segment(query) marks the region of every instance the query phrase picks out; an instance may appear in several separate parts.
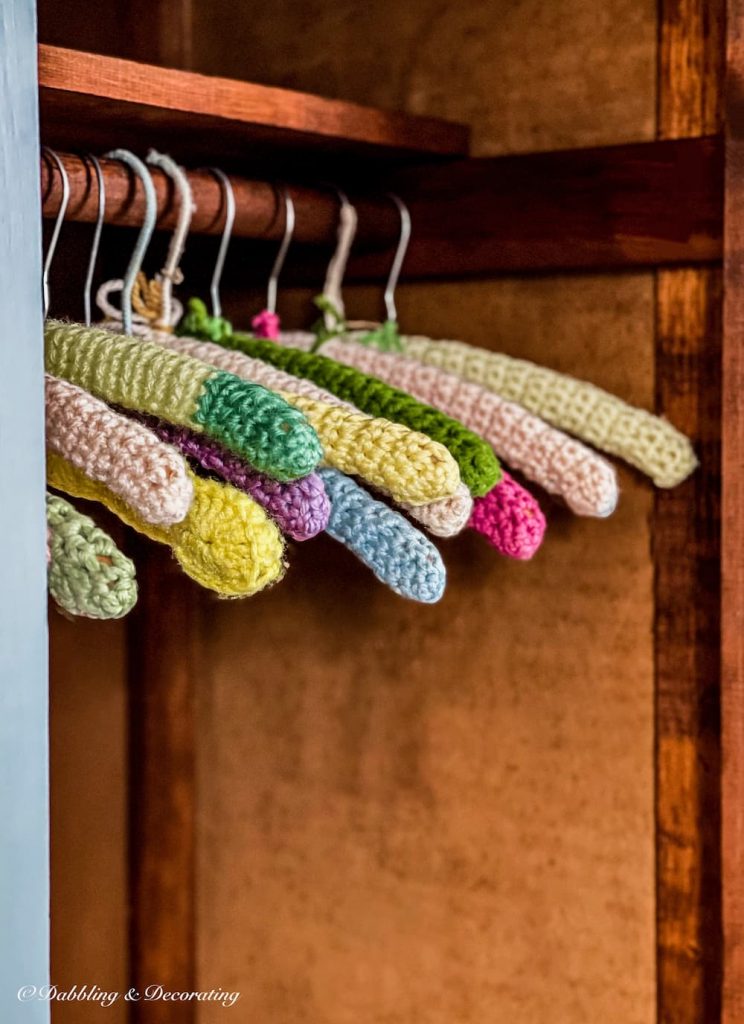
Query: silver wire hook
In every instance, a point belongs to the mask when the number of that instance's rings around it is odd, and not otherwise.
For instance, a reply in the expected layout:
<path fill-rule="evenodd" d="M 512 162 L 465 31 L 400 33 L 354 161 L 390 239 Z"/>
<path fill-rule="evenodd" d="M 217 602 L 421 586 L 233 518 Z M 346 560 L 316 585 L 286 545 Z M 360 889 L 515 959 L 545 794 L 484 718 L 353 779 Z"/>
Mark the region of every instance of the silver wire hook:
<path fill-rule="evenodd" d="M 411 237 L 411 222 L 410 211 L 404 202 L 396 195 L 392 193 L 387 193 L 388 197 L 395 203 L 400 215 L 400 232 L 398 244 L 383 296 L 388 320 L 397 323 L 397 312 L 394 297 L 400 274 Z"/>
<path fill-rule="evenodd" d="M 278 281 L 294 231 L 295 223 L 295 209 L 293 201 L 287 189 L 282 189 L 285 208 L 285 227 L 283 239 L 272 268 L 268 284 L 267 295 L 267 311 L 273 314 L 276 313 Z"/>
<path fill-rule="evenodd" d="M 56 153 L 49 147 L 43 145 L 42 150 L 45 156 L 51 159 L 59 171 L 62 183 L 62 196 L 43 267 L 42 287 L 43 291 L 43 314 L 46 319 L 48 313 L 50 296 L 49 285 L 49 274 L 59 238 L 62 224 L 65 217 L 70 197 L 70 191 L 69 178 L 62 162 Z"/>
<path fill-rule="evenodd" d="M 145 194 L 145 215 L 122 283 L 121 302 L 122 323 L 124 334 L 132 334 L 132 294 L 144 257 L 155 227 L 157 215 L 157 198 L 151 175 L 146 165 L 130 151 L 125 149 L 114 149 L 105 154 L 106 158 L 124 163 L 137 175 L 142 182 Z"/>
<path fill-rule="evenodd" d="M 218 253 L 210 286 L 210 294 L 213 318 L 221 317 L 222 311 L 220 296 L 220 287 L 227 251 L 231 240 L 235 217 L 235 202 L 234 191 L 229 177 L 219 168 L 213 167 L 208 169 L 217 178 L 221 185 L 225 210 L 225 220 Z"/>
<path fill-rule="evenodd" d="M 327 268 L 323 290 L 323 294 L 332 304 L 339 315 L 343 318 L 345 310 L 342 294 L 343 279 L 357 229 L 358 221 L 357 211 L 344 191 L 336 186 L 331 186 L 337 194 L 340 203 L 337 230 L 337 243 Z M 330 328 L 332 324 L 332 317 L 329 311 L 325 315 L 326 326 Z"/>
<path fill-rule="evenodd" d="M 98 255 L 105 214 L 105 204 L 106 196 L 104 179 L 99 160 L 92 154 L 87 154 L 84 160 L 92 162 L 96 174 L 98 193 L 98 203 L 97 216 L 84 285 L 84 314 L 86 327 L 91 325 L 91 295 L 93 278 Z"/>

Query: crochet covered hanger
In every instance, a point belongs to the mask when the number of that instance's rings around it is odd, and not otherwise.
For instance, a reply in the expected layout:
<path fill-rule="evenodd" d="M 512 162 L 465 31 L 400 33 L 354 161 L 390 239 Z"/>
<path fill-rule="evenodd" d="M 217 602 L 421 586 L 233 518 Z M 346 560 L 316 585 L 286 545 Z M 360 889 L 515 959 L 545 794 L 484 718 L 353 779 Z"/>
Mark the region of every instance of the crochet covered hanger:
<path fill-rule="evenodd" d="M 48 564 L 48 589 L 56 604 L 70 615 L 99 619 L 117 619 L 127 614 L 137 601 L 137 588 L 134 564 L 121 553 L 111 538 L 94 523 L 92 519 L 78 511 L 61 497 L 47 493 L 46 500 L 49 551 Z"/>
<path fill-rule="evenodd" d="M 401 214 L 400 238 L 384 293 L 387 320 L 378 333 L 372 332 L 355 342 L 344 337 L 326 340 L 318 346 L 322 353 L 381 379 L 455 417 L 490 443 L 500 458 L 551 494 L 561 497 L 575 514 L 604 517 L 614 512 L 619 494 L 615 470 L 595 452 L 553 427 L 515 403 L 507 401 L 481 387 L 434 367 L 423 368 L 417 361 L 393 351 L 380 351 L 377 346 L 383 336 L 387 339 L 383 347 L 394 348 L 392 341 L 399 336 L 395 291 L 411 233 L 410 215 L 401 200 L 394 196 Z M 335 273 L 327 276 L 324 291 L 327 303 L 343 317 L 342 282 L 353 236 L 343 238 L 343 250 L 338 254 Z M 318 348 L 308 337 L 291 334 L 286 339 L 301 348 Z"/>
<path fill-rule="evenodd" d="M 323 454 L 317 436 L 300 412 L 261 386 L 250 384 L 225 373 L 217 372 L 196 360 L 163 351 L 161 347 L 101 329 L 50 321 L 45 328 L 46 365 L 48 372 L 83 387 L 106 402 L 149 413 L 209 435 L 250 460 L 254 467 L 284 481 L 303 476 L 314 469 Z M 150 186 L 146 188 L 146 216 L 122 286 L 122 322 L 131 321 L 131 295 L 143 254 L 155 221 L 155 194 L 146 167 L 128 151 L 114 151 Z"/>
<path fill-rule="evenodd" d="M 133 507 L 145 521 L 170 525 L 184 518 L 194 497 L 184 458 L 140 425 L 113 411 L 106 404 L 75 385 L 45 374 L 45 421 L 47 446 L 67 458 L 94 479 L 104 483 Z M 105 204 L 103 180 L 97 159 L 91 158 L 97 171 L 99 186 L 98 216 L 84 286 L 85 319 L 90 320 L 90 290 L 99 244 Z M 45 277 L 49 274 L 54 248 L 51 244 L 45 263 Z M 45 300 L 49 299 L 48 280 L 45 287 Z"/>
<path fill-rule="evenodd" d="M 472 498 L 467 487 L 461 483 L 453 496 L 415 506 L 402 502 L 398 503 L 430 533 L 442 537 L 451 537 L 462 531 L 466 525 L 472 509 Z M 230 179 L 221 171 L 213 167 L 213 172 L 221 182 L 225 212 L 225 221 L 210 287 L 210 294 L 213 320 L 220 321 L 222 314 L 220 291 L 220 283 L 234 222 L 235 201 Z M 341 205 L 339 217 L 339 239 L 349 234 L 353 237 L 356 227 L 357 216 L 356 211 L 342 191 L 337 189 Z M 351 406 L 327 392 L 297 378 L 292 378 L 298 393 L 305 393 L 332 404 Z M 328 274 L 332 273 L 336 253 L 342 254 L 343 247 L 340 241 L 329 266 Z M 277 280 L 282 264 L 275 262 L 272 276 Z M 292 226 L 294 221 L 290 214 Z"/>
<path fill-rule="evenodd" d="M 348 486 L 339 487 L 339 479 L 331 477 L 336 482 L 337 496 L 331 508 L 324 487 L 321 496 L 325 503 L 320 511 L 323 523 L 332 535 L 348 546 L 397 592 L 417 600 L 430 601 L 439 599 L 444 586 L 444 568 L 437 550 L 401 518 L 348 481 Z M 249 493 L 255 494 L 255 487 L 259 485 L 265 506 L 278 499 L 281 504 L 286 496 L 266 486 L 268 481 L 252 479 L 244 463 L 215 448 L 205 449 L 203 439 L 192 432 L 160 423 L 158 430 L 170 440 L 177 440 L 182 450 L 194 454 L 197 445 L 200 464 L 219 471 L 221 476 L 234 479 Z M 91 495 L 90 482 L 75 476 L 71 467 L 57 461 L 52 467 L 52 472 L 62 476 L 67 487 L 76 492 L 87 487 L 86 494 Z M 184 562 L 184 554 L 173 531 L 164 536 L 149 531 L 149 535 L 170 542 L 177 557 L 191 574 L 201 573 L 200 580 L 210 586 L 200 566 Z M 351 529 L 352 508 L 360 506 L 360 494 L 365 496 L 368 508 L 364 530 L 361 534 Z M 111 507 L 115 507 L 113 496 L 100 487 L 95 495 Z M 202 498 L 202 480 L 194 480 L 197 501 Z M 153 328 L 147 334 L 168 340 L 167 333 Z M 215 589 L 226 590 L 222 581 Z M 269 481 L 276 488 L 282 485 Z M 223 255 L 226 247 L 220 246 Z"/>
<path fill-rule="evenodd" d="M 676 486 L 689 476 L 698 464 L 690 440 L 664 418 L 634 406 L 590 383 L 524 360 L 479 348 L 463 342 L 402 335 L 398 332 L 394 308 L 386 301 L 388 320 L 374 331 L 346 334 L 341 314 L 336 318 L 337 334 L 344 340 L 353 340 L 385 350 L 391 348 L 424 364 L 447 371 L 467 382 L 480 386 L 505 400 L 519 405 L 559 430 L 573 435 L 607 454 L 617 456 L 647 475 L 660 487 Z M 332 289 L 327 299 L 343 308 Z"/>
<path fill-rule="evenodd" d="M 103 502 L 123 520 L 149 536 L 169 544 L 185 571 L 203 585 L 224 596 L 242 596 L 251 594 L 280 578 L 284 573 L 283 541 L 280 533 L 261 508 L 248 496 L 228 486 L 197 479 L 186 469 L 185 488 L 193 499 L 178 521 L 172 515 L 143 517 L 134 505 L 121 480 L 117 480 L 118 494 L 105 485 L 103 472 L 95 479 L 52 449 L 47 455 L 47 475 L 51 486 L 66 493 Z M 73 371 L 79 358 L 89 363 L 88 369 L 95 379 L 102 365 L 95 366 L 97 351 L 85 346 L 93 338 L 100 347 L 115 346 L 119 340 L 108 332 L 52 323 L 47 329 L 47 354 L 52 350 L 52 363 L 70 341 L 63 333 L 71 327 L 83 332 L 81 354 L 68 353 Z M 65 401 L 75 397 L 69 390 L 70 384 L 63 381 L 52 381 L 55 398 L 64 391 Z M 78 405 L 77 410 L 85 415 L 96 400 L 82 391 L 85 406 Z M 171 461 L 183 463 L 182 458 L 172 449 L 168 449 Z M 51 533 L 51 564 L 54 564 L 54 529 Z M 143 433 L 149 433 L 136 423 L 129 425 Z M 151 444 L 167 448 L 154 436 Z M 114 369 L 123 373 L 124 367 L 114 365 Z M 96 415 L 103 415 L 99 407 L 95 408 Z M 77 375 L 86 376 L 78 367 Z M 136 347 L 141 343 L 129 339 Z"/>
<path fill-rule="evenodd" d="M 324 496 L 330 501 L 324 526 L 328 533 L 355 553 L 379 578 L 402 596 L 427 603 L 438 600 L 443 593 L 446 575 L 441 557 L 435 547 L 402 517 L 372 497 L 362 488 L 337 469 L 328 468 L 320 471 L 324 486 Z M 374 477 L 378 464 L 382 468 L 387 457 L 389 467 L 409 451 L 400 440 L 423 442 L 431 452 L 435 447 L 428 438 L 417 439 L 411 432 L 385 421 L 375 422 L 330 395 L 331 403 L 324 403 L 316 388 L 248 358 L 207 343 L 172 338 L 165 332 L 152 331 L 147 334 L 168 347 L 184 347 L 204 358 L 225 357 L 231 359 L 231 369 L 238 373 L 254 375 L 262 370 L 271 376 L 270 385 L 295 386 L 294 397 L 307 399 L 303 407 L 312 419 L 313 413 L 310 403 L 323 408 L 323 417 L 333 418 L 332 430 L 328 432 L 329 441 L 333 441 L 333 458 L 342 465 L 341 441 L 347 444 L 349 453 L 357 452 L 353 469 Z M 227 466 L 218 453 L 211 452 L 210 467 L 228 479 L 237 475 L 243 483 L 247 468 L 237 459 Z M 213 310 L 219 311 L 219 279 L 229 236 L 229 223 L 224 233 L 211 290 Z M 385 440 L 392 431 L 398 434 L 392 462 Z M 412 474 L 408 488 L 421 487 L 421 466 Z M 286 251 L 286 244 L 271 274 L 275 281 Z M 192 446 L 195 438 L 181 436 L 180 441 Z M 398 470 L 398 480 L 385 481 L 399 487 L 402 476 Z M 199 462 L 204 465 L 204 447 L 198 451 Z M 444 449 L 439 460 L 446 465 L 448 456 Z M 275 303 L 276 295 L 272 289 L 268 305 Z M 363 466 L 359 455 L 366 456 L 369 465 Z M 229 181 L 222 177 L 223 187 L 229 189 Z M 322 438 L 323 424 L 316 421 Z M 173 427 L 168 433 L 173 439 Z"/>
<path fill-rule="evenodd" d="M 434 534 L 450 537 L 470 521 L 474 529 L 485 534 L 488 540 L 502 553 L 510 557 L 530 558 L 541 542 L 545 527 L 545 520 L 535 500 L 510 477 L 505 476 L 502 487 L 479 499 L 485 503 L 481 514 L 471 519 L 472 501 L 462 488 L 448 503 L 436 504 L 406 510 Z M 370 387 L 390 398 L 402 400 L 407 406 L 425 414 L 428 418 L 425 433 L 432 435 L 432 418 L 440 429 L 454 424 L 457 431 L 463 431 L 461 425 L 382 383 L 344 367 L 344 376 L 357 390 L 351 395 L 331 385 L 331 390 L 344 401 L 355 400 L 361 407 L 370 397 Z M 226 334 L 232 335 L 232 327 L 222 318 L 208 317 L 204 305 L 197 300 L 191 300 L 190 311 L 178 331 L 223 340 Z M 315 371 L 332 370 L 334 363 L 310 355 L 308 361 Z M 351 241 L 355 218 L 341 218 L 340 235 Z M 282 352 L 270 345 L 260 353 L 273 363 L 282 358 Z M 393 289 L 405 251 L 399 246 L 394 268 Z M 496 462 L 491 447 L 465 430 L 465 436 L 473 437 L 492 460 Z M 241 335 L 237 346 L 243 354 L 254 339 Z M 301 367 L 288 366 L 299 377 L 312 379 L 312 373 Z M 336 253 L 339 277 L 344 273 L 340 245 Z M 341 194 L 342 212 L 351 207 L 346 197 Z M 386 408 L 384 415 L 391 419 L 399 419 Z M 446 438 L 446 446 L 452 449 L 451 435 Z M 324 378 L 320 383 L 327 384 L 332 378 Z M 386 287 L 386 294 L 393 292 Z"/>
<path fill-rule="evenodd" d="M 145 333 L 146 337 L 169 349 L 190 356 L 249 381 L 259 382 L 280 395 L 303 412 L 316 431 L 323 445 L 325 462 L 343 472 L 358 475 L 399 501 L 422 503 L 451 495 L 457 488 L 459 481 L 457 466 L 446 450 L 426 436 L 405 429 L 384 419 L 374 419 L 336 401 L 326 394 L 262 363 L 212 344 L 183 338 L 174 339 L 167 333 L 153 328 Z M 183 195 L 181 209 L 191 209 L 190 190 L 187 179 L 182 175 L 174 181 Z M 275 279 L 282 262 L 277 261 L 271 275 Z M 269 300 L 275 304 L 276 295 L 273 287 Z M 150 315 L 154 321 L 159 311 L 152 309 Z M 213 277 L 213 299 L 218 290 Z M 287 245 L 279 255 L 283 261 Z"/>

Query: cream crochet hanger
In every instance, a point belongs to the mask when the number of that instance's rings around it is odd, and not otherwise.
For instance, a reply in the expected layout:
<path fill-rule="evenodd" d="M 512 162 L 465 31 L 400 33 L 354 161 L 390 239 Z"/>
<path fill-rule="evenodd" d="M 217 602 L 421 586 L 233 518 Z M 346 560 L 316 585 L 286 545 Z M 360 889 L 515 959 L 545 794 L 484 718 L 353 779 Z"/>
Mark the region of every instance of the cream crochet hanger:
<path fill-rule="evenodd" d="M 461 342 L 403 335 L 399 337 L 401 353 L 423 364 L 441 369 L 482 387 L 506 400 L 517 403 L 557 428 L 577 437 L 605 453 L 617 456 L 647 475 L 660 487 L 675 487 L 693 472 L 698 463 L 690 440 L 664 418 L 634 406 L 590 383 L 530 362 Z M 326 291 L 331 301 L 338 305 L 340 298 L 333 279 Z M 344 334 L 343 341 L 359 341 L 359 334 Z M 395 321 L 395 311 L 386 300 L 389 321 Z M 302 340 L 293 335 L 292 345 Z"/>

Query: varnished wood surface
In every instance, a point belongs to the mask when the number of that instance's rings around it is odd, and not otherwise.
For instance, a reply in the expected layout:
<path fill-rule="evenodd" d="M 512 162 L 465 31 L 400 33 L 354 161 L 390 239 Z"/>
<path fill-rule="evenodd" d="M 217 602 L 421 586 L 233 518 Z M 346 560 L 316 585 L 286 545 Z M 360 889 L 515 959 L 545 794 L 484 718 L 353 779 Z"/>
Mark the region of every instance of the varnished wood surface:
<path fill-rule="evenodd" d="M 142 541 L 135 553 L 138 569 L 139 601 L 128 622 L 130 716 L 130 813 L 131 983 L 143 995 L 149 985 L 161 985 L 169 991 L 194 991 L 196 987 L 196 930 L 195 914 L 196 798 L 195 779 L 196 725 L 194 717 L 194 693 L 200 661 L 199 596 L 195 585 L 186 580 L 166 549 Z M 197 1019 L 195 1002 L 142 1001 L 131 1003 L 132 1024 L 189 1024 Z"/>
<path fill-rule="evenodd" d="M 737 1024 L 744 1019 L 744 783 L 744 485 L 744 412 L 741 400 L 744 393 L 744 121 L 744 4 L 739 0 L 730 0 L 728 7 L 728 71 L 726 177 L 725 299 L 723 369 L 723 516 L 722 559 L 723 580 L 722 689 L 723 743 L 723 832 L 724 1024 Z"/>
<path fill-rule="evenodd" d="M 656 569 L 655 594 L 657 885 L 658 1024 L 708 1024 L 719 1019 L 721 1000 L 720 785 L 720 478 L 722 283 L 718 268 L 661 271 L 657 276 L 656 317 L 656 407 L 692 438 L 702 464 L 692 478 L 679 488 L 656 494 L 653 529 L 653 550 Z M 724 13 L 722 0 L 663 0 L 660 6 L 660 42 L 658 64 L 658 134 L 660 138 L 690 137 L 721 130 Z"/>
<path fill-rule="evenodd" d="M 261 150 L 272 144 L 285 153 L 292 147 L 310 161 L 314 147 L 340 158 L 355 156 L 367 159 L 461 156 L 468 152 L 468 132 L 464 126 L 346 103 L 307 94 L 165 68 L 42 44 L 39 48 L 39 75 L 42 134 L 49 143 L 100 148 L 102 144 L 169 147 L 183 156 L 229 159 L 239 156 L 261 162 Z"/>

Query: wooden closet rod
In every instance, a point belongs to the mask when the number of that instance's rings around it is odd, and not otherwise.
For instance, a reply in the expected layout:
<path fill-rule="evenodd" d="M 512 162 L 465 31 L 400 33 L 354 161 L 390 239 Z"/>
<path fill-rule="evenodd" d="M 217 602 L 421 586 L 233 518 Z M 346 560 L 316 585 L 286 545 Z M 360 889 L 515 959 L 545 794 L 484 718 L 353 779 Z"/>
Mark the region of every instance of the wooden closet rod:
<path fill-rule="evenodd" d="M 230 175 L 237 205 L 233 236 L 256 239 L 281 239 L 284 228 L 284 204 L 280 185 Z M 339 212 L 339 201 L 334 190 L 293 185 L 288 189 L 297 210 L 294 238 L 297 242 L 331 244 L 335 241 Z M 139 227 L 144 216 L 144 189 L 131 171 L 118 161 L 100 159 L 105 182 L 105 224 Z M 57 152 L 70 180 L 70 197 L 66 220 L 94 223 L 97 217 L 98 201 L 96 178 L 92 164 L 79 156 Z M 354 201 L 359 215 L 358 245 L 370 247 L 387 247 L 397 239 L 399 223 L 397 210 L 389 200 L 382 196 Z M 220 234 L 224 223 L 224 208 L 221 187 L 216 177 L 207 170 L 187 171 L 196 207 L 190 230 L 201 234 Z M 158 228 L 174 229 L 178 212 L 178 200 L 172 183 L 162 171 L 151 168 L 158 202 Z M 58 212 L 62 195 L 62 183 L 57 168 L 41 156 L 41 185 L 44 217 L 52 217 Z"/>

